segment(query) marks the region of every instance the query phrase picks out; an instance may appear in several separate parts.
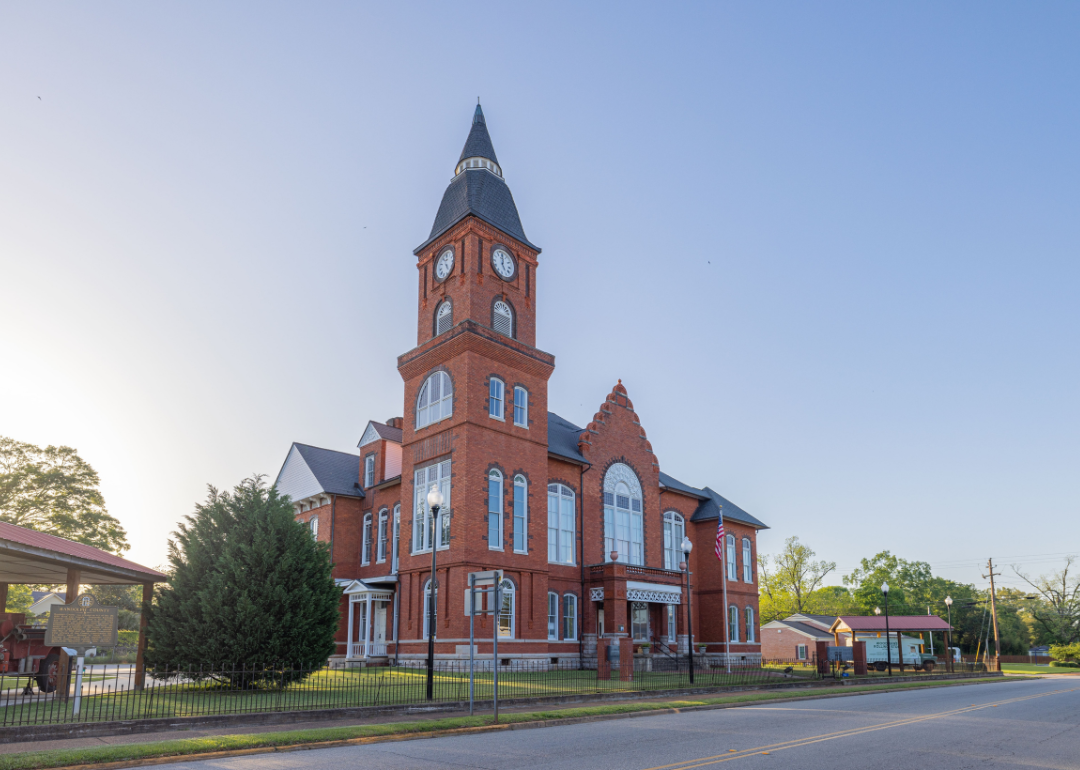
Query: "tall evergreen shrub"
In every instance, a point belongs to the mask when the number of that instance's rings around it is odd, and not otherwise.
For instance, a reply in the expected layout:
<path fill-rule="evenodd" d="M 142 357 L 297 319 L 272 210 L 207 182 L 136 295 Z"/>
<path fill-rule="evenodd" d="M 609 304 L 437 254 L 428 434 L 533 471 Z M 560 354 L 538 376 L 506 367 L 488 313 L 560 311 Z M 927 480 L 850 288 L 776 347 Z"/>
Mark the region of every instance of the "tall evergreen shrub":
<path fill-rule="evenodd" d="M 149 609 L 147 663 L 159 671 L 166 668 L 226 672 L 212 678 L 228 678 L 234 683 L 288 683 L 325 664 L 334 651 L 341 591 L 333 582 L 328 545 L 314 540 L 306 526 L 295 521 L 292 503 L 257 477 L 242 481 L 230 494 L 210 487 L 208 497 L 177 529 L 169 543 L 170 583 L 157 591 L 155 604 Z"/>

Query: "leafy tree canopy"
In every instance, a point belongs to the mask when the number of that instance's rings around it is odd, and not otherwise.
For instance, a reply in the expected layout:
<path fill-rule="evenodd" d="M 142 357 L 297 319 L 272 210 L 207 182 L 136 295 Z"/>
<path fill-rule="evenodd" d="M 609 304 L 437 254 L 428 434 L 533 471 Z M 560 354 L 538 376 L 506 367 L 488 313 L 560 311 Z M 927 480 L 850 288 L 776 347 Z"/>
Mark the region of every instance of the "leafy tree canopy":
<path fill-rule="evenodd" d="M 811 607 L 811 597 L 821 587 L 825 577 L 836 568 L 835 562 L 814 561 L 815 552 L 799 541 L 797 536 L 787 538 L 780 554 L 773 556 L 759 555 L 760 614 L 763 623 L 795 613 L 815 612 Z"/>
<path fill-rule="evenodd" d="M 8 592 L 6 602 L 6 607 L 0 608 L 0 612 L 23 613 L 27 613 L 33 602 L 32 597 L 32 588 L 28 585 L 11 584 L 8 588 Z"/>
<path fill-rule="evenodd" d="M 1028 607 L 1033 619 L 1033 628 L 1042 641 L 1052 644 L 1070 644 L 1080 642 L 1080 577 L 1073 568 L 1077 557 L 1069 556 L 1064 567 L 1050 574 L 1033 578 L 1023 573 L 1014 565 L 1012 570 L 1038 593 L 1042 601 Z"/>
<path fill-rule="evenodd" d="M 118 521 L 107 512 L 99 487 L 99 477 L 95 470 L 70 447 L 39 447 L 0 436 L 0 520 L 93 546 L 120 555 L 129 548 L 125 531 Z"/>
<path fill-rule="evenodd" d="M 328 546 L 311 538 L 308 528 L 294 520 L 291 502 L 256 477 L 243 481 L 230 492 L 220 492 L 211 487 L 208 498 L 178 528 L 170 542 L 171 583 L 157 591 L 156 602 L 149 610 L 147 663 L 157 668 L 183 666 L 239 667 L 264 672 L 257 675 L 280 683 L 299 676 L 285 667 L 314 668 L 323 665 L 334 651 L 341 593 L 332 578 Z"/>

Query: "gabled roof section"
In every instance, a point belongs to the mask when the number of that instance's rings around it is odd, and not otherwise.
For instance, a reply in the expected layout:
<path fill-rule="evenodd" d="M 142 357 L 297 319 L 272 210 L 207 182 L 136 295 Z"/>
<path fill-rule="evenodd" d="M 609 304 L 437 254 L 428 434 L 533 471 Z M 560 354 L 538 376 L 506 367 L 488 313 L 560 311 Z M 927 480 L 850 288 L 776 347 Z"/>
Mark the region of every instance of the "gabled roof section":
<path fill-rule="evenodd" d="M 583 429 L 571 423 L 553 412 L 548 412 L 548 431 L 549 453 L 561 457 L 565 458 L 577 463 L 586 464 L 587 460 L 581 453 L 578 442 Z"/>
<path fill-rule="evenodd" d="M 757 529 L 768 529 L 769 527 L 739 507 L 706 486 L 701 491 L 708 495 L 708 499 L 702 501 L 690 520 L 695 522 L 713 520 L 718 519 L 722 508 L 724 518 L 747 524 Z"/>
<path fill-rule="evenodd" d="M 373 421 L 369 421 L 368 425 L 358 444 L 358 448 L 374 442 L 380 439 L 401 443 L 403 438 L 403 432 L 401 428 L 395 428 L 382 423 Z"/>
<path fill-rule="evenodd" d="M 299 500 L 321 493 L 364 498 L 364 493 L 359 484 L 360 457 L 352 454 L 302 444 L 294 442 L 274 484 L 280 493 L 288 495 L 292 500 Z"/>
<path fill-rule="evenodd" d="M 490 136 L 486 125 L 486 121 L 479 102 L 474 112 L 473 124 L 458 162 L 471 157 L 479 157 L 486 158 L 498 163 Z"/>

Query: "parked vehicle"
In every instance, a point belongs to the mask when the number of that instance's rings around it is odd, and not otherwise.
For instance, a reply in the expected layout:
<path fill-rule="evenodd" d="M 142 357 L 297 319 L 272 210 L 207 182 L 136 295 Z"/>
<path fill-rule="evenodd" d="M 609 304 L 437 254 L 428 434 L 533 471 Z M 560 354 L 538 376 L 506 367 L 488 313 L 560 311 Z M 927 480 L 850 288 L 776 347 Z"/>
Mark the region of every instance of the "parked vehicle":
<path fill-rule="evenodd" d="M 29 679 L 23 692 L 30 695 L 32 684 L 36 682 L 39 692 L 48 693 L 56 690 L 60 670 L 61 648 L 45 646 L 44 641 L 46 630 L 44 626 L 37 626 L 25 623 L 26 615 L 21 613 L 1 613 L 0 618 L 0 674 L 24 675 Z"/>

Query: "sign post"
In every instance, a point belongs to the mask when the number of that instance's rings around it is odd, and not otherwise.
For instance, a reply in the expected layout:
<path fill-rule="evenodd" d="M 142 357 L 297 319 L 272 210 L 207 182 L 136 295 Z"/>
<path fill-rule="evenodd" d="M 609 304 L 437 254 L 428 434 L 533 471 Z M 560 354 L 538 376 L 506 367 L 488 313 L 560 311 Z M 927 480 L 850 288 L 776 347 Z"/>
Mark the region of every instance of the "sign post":
<path fill-rule="evenodd" d="M 490 594 L 494 597 L 502 578 L 502 572 L 496 569 L 484 572 L 469 573 L 469 587 L 466 599 L 466 611 L 470 617 L 470 667 L 469 690 L 470 716 L 474 711 L 475 638 L 475 616 L 479 614 L 491 614 L 497 602 L 490 603 L 487 610 L 482 607 L 482 600 L 484 596 Z M 497 720 L 497 671 L 495 671 L 496 683 L 496 722 Z M 496 640 L 496 666 L 497 664 L 497 638 Z"/>
<path fill-rule="evenodd" d="M 76 677 L 73 715 L 80 713 L 82 681 L 85 655 L 89 648 L 115 646 L 118 639 L 118 607 L 100 606 L 93 595 L 83 593 L 72 604 L 54 605 L 50 611 L 44 642 L 46 646 L 53 647 L 72 648 L 76 654 Z"/>

